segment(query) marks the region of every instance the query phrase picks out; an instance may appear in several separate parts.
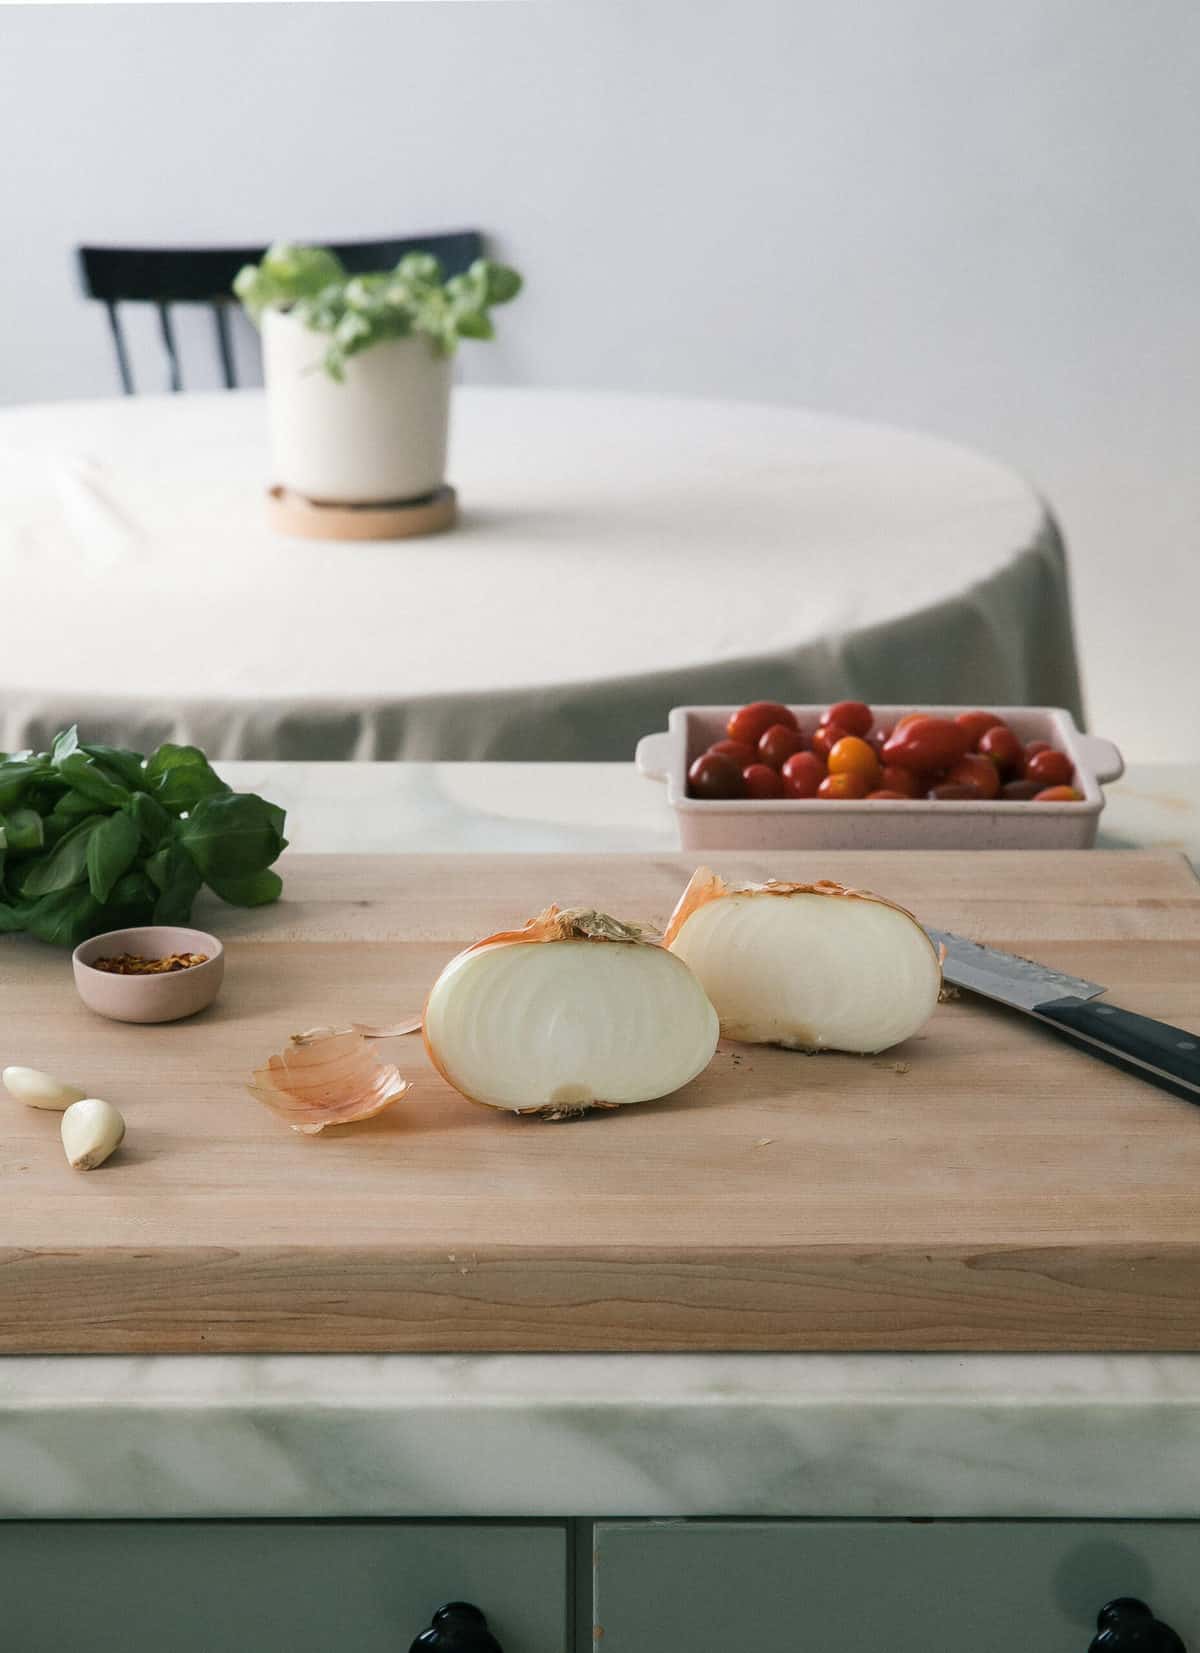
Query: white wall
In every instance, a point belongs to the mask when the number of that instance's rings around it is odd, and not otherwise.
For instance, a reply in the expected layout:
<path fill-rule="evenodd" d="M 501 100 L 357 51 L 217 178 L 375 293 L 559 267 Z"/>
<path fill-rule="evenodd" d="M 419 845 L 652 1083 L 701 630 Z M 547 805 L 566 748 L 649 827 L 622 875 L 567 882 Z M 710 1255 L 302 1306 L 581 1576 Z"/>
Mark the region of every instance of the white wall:
<path fill-rule="evenodd" d="M 1200 608 L 1200 327 L 1200 12 L 1192 0 L 599 0 L 593 4 L 217 5 L 9 8 L 0 13 L 0 338 L 0 400 L 108 394 L 115 383 L 103 316 L 79 300 L 68 250 L 80 239 L 151 241 L 346 237 L 470 223 L 485 227 L 529 274 L 528 294 L 504 320 L 502 344 L 475 354 L 472 374 L 529 383 L 637 387 L 798 401 L 934 429 L 1001 455 L 1038 482 L 1061 515 L 1072 551 L 1093 726 L 1141 757 L 1200 757 L 1195 628 Z"/>

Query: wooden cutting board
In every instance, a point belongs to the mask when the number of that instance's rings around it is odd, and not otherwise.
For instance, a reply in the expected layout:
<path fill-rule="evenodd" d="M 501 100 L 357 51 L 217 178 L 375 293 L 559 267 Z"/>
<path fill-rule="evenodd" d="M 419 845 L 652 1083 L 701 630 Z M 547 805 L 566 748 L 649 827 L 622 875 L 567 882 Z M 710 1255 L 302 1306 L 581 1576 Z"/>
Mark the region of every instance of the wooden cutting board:
<path fill-rule="evenodd" d="M 417 1036 L 375 1046 L 416 1082 L 411 1098 L 375 1120 L 307 1139 L 291 1132 L 244 1092 L 242 1079 L 294 1030 L 326 1021 L 391 1022 L 418 1010 L 439 967 L 469 938 L 516 923 L 554 898 L 661 925 L 693 866 L 685 856 L 292 858 L 284 863 L 286 900 L 254 913 L 203 905 L 196 915 L 228 941 L 226 985 L 216 1006 L 189 1022 L 140 1029 L 97 1019 L 77 1002 L 66 955 L 20 937 L 0 940 L 0 1062 L 43 1067 L 117 1103 L 129 1121 L 126 1147 L 95 1173 L 71 1173 L 58 1146 L 58 1118 L 0 1098 L 0 1351 L 17 1352 L 460 1350 L 1200 1350 L 1200 1111 L 1084 1055 L 1023 1017 L 964 998 L 941 1006 L 921 1036 L 877 1059 L 724 1045 L 702 1078 L 671 1099 L 556 1125 L 501 1116 L 462 1100 L 431 1071 Z M 1130 852 L 715 856 L 729 876 L 839 879 L 898 898 L 925 919 L 1109 984 L 1117 1001 L 1200 1032 L 1200 889 L 1183 858 Z"/>

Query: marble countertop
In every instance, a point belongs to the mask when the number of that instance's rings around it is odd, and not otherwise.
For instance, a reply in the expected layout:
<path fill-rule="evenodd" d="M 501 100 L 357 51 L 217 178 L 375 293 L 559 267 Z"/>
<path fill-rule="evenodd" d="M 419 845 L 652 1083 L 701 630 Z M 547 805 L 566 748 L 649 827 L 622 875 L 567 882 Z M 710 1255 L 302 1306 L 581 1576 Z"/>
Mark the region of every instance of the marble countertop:
<path fill-rule="evenodd" d="M 768 1355 L 0 1357 L 0 1517 L 194 1516 L 972 1516 L 1195 1517 L 1200 1450 L 1200 1356 Z M 303 851 L 650 851 L 676 847 L 674 824 L 659 788 L 621 765 L 243 765 L 221 766 L 235 786 L 259 788 L 289 809 L 291 841 Z M 1102 843 L 1180 849 L 1200 865 L 1200 766 L 1136 766 L 1110 792 Z"/>

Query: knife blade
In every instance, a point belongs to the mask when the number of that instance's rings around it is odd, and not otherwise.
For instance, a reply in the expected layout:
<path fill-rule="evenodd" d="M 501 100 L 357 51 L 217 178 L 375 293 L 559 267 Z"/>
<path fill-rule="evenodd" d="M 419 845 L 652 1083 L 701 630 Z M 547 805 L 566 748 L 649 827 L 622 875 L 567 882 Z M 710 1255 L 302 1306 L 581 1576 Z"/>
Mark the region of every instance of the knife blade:
<path fill-rule="evenodd" d="M 1026 1013 L 1069 1037 L 1088 1052 L 1193 1103 L 1200 1104 L 1200 1035 L 1096 1000 L 1108 990 L 1104 986 L 948 932 L 925 927 L 931 942 L 944 951 L 943 976 L 952 984 Z"/>

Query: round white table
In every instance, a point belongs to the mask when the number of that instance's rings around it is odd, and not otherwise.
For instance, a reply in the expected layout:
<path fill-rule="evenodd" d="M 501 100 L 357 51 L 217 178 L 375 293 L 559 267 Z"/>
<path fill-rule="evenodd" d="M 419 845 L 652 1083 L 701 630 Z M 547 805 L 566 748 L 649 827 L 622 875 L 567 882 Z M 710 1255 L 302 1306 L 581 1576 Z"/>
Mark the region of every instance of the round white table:
<path fill-rule="evenodd" d="M 450 476 L 462 496 L 462 525 L 446 536 L 392 543 L 327 543 L 280 538 L 263 520 L 267 466 L 264 409 L 257 391 L 0 409 L 0 575 L 8 600 L 0 667 L 0 749 L 44 746 L 57 728 L 78 720 L 89 738 L 146 749 L 164 738 L 195 742 L 219 758 L 625 759 L 674 704 L 759 698 L 1061 704 L 1080 711 L 1062 542 L 1030 486 L 994 462 L 938 440 L 790 408 L 591 393 L 459 388 L 454 407 Z"/>

